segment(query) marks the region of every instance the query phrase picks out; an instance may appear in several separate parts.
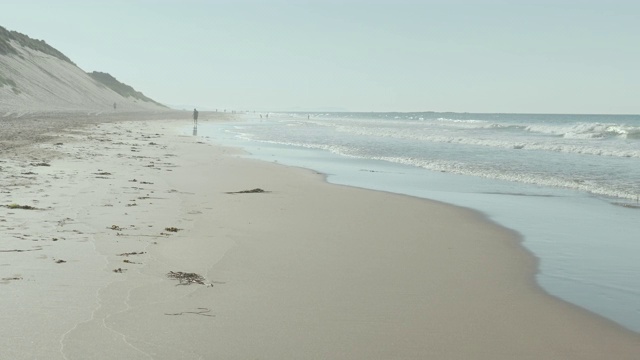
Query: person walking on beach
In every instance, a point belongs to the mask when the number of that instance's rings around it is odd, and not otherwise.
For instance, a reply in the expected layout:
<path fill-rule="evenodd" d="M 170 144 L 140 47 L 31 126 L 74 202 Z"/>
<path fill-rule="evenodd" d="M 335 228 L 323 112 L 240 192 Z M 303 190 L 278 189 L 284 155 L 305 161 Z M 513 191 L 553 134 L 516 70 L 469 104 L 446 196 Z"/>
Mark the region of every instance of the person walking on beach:
<path fill-rule="evenodd" d="M 198 125 L 197 124 L 198 116 L 198 111 L 194 108 L 193 114 L 194 126 Z"/>

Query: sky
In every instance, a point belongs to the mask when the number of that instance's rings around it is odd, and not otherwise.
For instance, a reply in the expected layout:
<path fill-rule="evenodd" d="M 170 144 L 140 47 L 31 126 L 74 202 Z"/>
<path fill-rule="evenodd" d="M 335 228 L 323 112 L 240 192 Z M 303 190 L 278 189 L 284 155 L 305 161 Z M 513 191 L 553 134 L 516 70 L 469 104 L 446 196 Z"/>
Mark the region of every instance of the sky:
<path fill-rule="evenodd" d="M 155 100 L 174 107 L 246 111 L 433 111 L 511 113 L 577 113 L 640 114 L 640 1 L 631 0 L 301 0 L 0 0 L 0 26 L 43 40 L 69 57 L 83 70 L 106 72 Z"/>

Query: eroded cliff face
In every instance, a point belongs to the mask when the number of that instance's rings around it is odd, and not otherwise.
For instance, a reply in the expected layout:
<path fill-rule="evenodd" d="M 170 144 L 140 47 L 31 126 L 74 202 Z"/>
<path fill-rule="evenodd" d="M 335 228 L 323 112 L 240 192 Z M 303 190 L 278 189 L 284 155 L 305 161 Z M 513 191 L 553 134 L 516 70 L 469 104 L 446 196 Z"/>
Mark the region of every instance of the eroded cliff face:
<path fill-rule="evenodd" d="M 42 47 L 28 45 L 32 42 L 19 41 L 14 32 L 10 32 L 13 38 L 7 37 L 3 38 L 3 49 L 8 50 L 0 52 L 0 112 L 11 113 L 50 111 L 110 111 L 125 110 L 129 111 L 142 110 L 161 110 L 166 108 L 138 92 L 122 95 L 115 91 L 112 83 L 105 84 L 86 73 L 63 55 L 39 40 L 33 40 L 23 35 L 17 34 Z M 117 85 L 127 87 L 129 86 L 118 82 Z"/>

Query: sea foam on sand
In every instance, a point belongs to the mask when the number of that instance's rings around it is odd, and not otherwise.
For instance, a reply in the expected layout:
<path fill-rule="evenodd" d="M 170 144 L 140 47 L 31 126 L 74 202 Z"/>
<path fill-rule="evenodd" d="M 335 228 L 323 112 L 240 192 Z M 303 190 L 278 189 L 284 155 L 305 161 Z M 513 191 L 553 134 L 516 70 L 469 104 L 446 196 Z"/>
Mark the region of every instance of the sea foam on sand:
<path fill-rule="evenodd" d="M 322 176 L 311 171 L 240 158 L 237 150 L 219 147 L 196 136 L 179 135 L 178 128 L 190 120 L 121 122 L 65 132 L 36 147 L 39 151 L 14 152 L 0 160 L 0 266 L 0 315 L 3 324 L 0 336 L 0 358 L 23 359 L 43 358 L 52 359 L 248 359 L 394 359 L 457 358 L 480 359 L 636 359 L 640 351 L 640 337 L 607 320 L 545 294 L 534 282 L 537 260 L 519 245 L 517 235 L 466 209 L 410 197 L 327 184 Z M 177 280 L 175 273 L 199 275 L 202 283 Z M 215 115 L 202 115 L 203 122 L 218 119 Z M 258 188 L 265 192 L 241 192 Z"/>

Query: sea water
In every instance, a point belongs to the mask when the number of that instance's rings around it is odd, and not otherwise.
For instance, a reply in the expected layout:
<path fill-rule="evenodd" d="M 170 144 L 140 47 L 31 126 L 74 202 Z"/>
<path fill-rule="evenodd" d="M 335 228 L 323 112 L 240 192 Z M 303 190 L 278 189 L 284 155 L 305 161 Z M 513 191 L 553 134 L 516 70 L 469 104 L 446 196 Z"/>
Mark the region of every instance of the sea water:
<path fill-rule="evenodd" d="M 399 193 L 437 200 L 478 210 L 495 222 L 519 232 L 523 238 L 523 245 L 540 259 L 537 281 L 549 293 L 611 319 L 632 330 L 640 331 L 640 115 L 547 115 L 444 113 L 310 113 L 244 114 L 242 122 L 200 124 L 199 135 L 212 138 L 215 142 L 244 148 L 256 158 L 313 169 L 327 174 L 329 182 Z"/>

